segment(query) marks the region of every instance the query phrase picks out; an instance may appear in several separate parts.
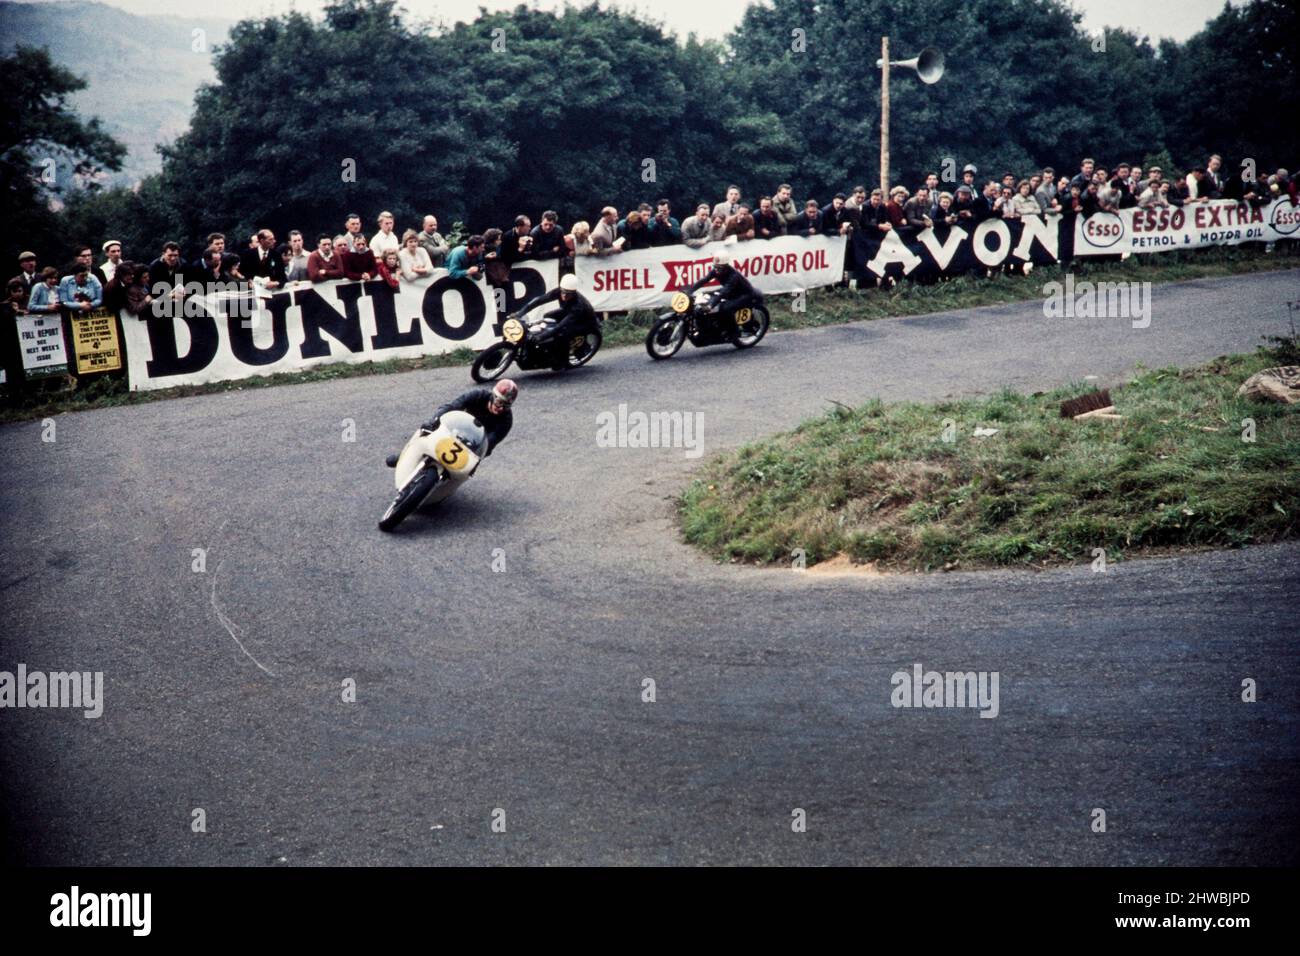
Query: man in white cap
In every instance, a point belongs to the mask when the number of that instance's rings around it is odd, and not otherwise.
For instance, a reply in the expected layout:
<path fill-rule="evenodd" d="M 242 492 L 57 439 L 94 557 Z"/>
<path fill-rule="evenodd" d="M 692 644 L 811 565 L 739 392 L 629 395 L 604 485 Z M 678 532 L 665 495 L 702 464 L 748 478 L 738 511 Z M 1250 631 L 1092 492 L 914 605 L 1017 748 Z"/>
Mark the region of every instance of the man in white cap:
<path fill-rule="evenodd" d="M 105 261 L 92 271 L 105 289 L 114 276 L 116 270 L 122 259 L 122 245 L 119 240 L 111 239 L 102 244 L 102 250 L 106 257 Z"/>

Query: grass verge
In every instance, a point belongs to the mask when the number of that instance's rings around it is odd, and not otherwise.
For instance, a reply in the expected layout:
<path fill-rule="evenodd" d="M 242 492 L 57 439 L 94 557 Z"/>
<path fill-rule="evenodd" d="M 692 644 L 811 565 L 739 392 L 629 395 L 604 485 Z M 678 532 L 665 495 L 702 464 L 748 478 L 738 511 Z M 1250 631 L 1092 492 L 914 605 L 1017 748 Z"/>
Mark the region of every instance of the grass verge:
<path fill-rule="evenodd" d="M 1077 278 L 1162 282 L 1173 282 L 1300 267 L 1300 243 L 1278 243 L 1270 254 L 1254 247 L 1225 247 L 1133 257 L 1126 261 L 1076 260 L 1068 271 L 1053 267 L 1035 269 L 1029 276 L 999 275 L 989 279 L 957 278 L 928 286 L 905 282 L 890 290 L 817 289 L 807 295 L 805 312 L 793 312 L 786 296 L 772 297 L 772 329 L 776 331 L 921 314 L 1040 299 L 1044 283 L 1071 270 Z M 467 348 L 420 359 L 320 366 L 306 371 L 146 392 L 130 392 L 124 378 L 100 377 L 71 392 L 35 392 L 20 396 L 12 403 L 0 408 L 0 423 L 37 419 L 68 412 L 238 390 L 471 364 L 475 353 Z M 641 345 L 656 313 L 638 310 L 606 323 L 605 347 Z"/>
<path fill-rule="evenodd" d="M 796 549 L 803 549 L 809 565 L 840 555 L 885 571 L 1052 565 L 1094 559 L 1094 549 L 1104 548 L 1108 560 L 1171 549 L 1239 546 L 1295 537 L 1300 526 L 1300 406 L 1264 405 L 1234 396 L 1239 384 L 1258 369 L 1300 360 L 1292 346 L 1221 358 L 1197 368 L 1147 370 L 1111 395 L 1123 421 L 1060 419 L 1059 402 L 1088 390 L 1078 385 L 1032 396 L 1005 391 L 987 398 L 933 404 L 872 402 L 855 409 L 838 407 L 819 418 L 710 462 L 679 501 L 684 538 L 722 560 L 789 565 Z M 1245 440 L 1244 418 L 1254 421 L 1254 441 Z M 990 437 L 973 437 L 976 427 L 997 429 Z M 945 419 L 952 419 L 952 441 L 944 441 Z"/>

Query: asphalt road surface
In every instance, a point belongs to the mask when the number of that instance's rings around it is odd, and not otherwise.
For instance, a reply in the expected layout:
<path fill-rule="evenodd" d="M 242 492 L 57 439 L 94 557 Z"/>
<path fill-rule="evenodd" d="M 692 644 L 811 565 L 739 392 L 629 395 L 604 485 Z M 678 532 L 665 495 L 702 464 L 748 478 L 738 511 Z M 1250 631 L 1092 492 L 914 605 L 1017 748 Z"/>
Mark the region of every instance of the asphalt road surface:
<path fill-rule="evenodd" d="M 1135 330 L 1126 319 L 1047 320 L 1037 302 L 772 335 L 752 352 L 687 347 L 670 363 L 652 363 L 640 349 L 611 350 L 571 375 L 523 373 L 514 433 L 461 493 L 385 536 L 375 525 L 393 490 L 383 460 L 435 404 L 469 384 L 463 368 L 254 390 L 59 416 L 53 443 L 35 422 L 3 428 L 0 669 L 103 671 L 103 716 L 53 709 L 0 710 L 6 863 L 308 865 L 331 864 L 1296 864 L 1300 783 L 1300 544 L 1045 572 L 1010 571 L 871 578 L 719 566 L 679 542 L 672 503 L 699 462 L 681 449 L 597 448 L 597 414 L 617 410 L 702 412 L 706 455 L 792 425 L 837 401 L 936 399 L 1011 387 L 1036 391 L 1095 374 L 1100 385 L 1119 384 L 1138 365 L 1188 364 L 1252 347 L 1285 327 L 1300 271 L 1155 286 L 1151 327 Z M 891 707 L 892 673 L 924 669 L 999 673 L 999 713 Z M 1241 701 L 1243 679 L 1256 681 L 1258 702 Z"/>

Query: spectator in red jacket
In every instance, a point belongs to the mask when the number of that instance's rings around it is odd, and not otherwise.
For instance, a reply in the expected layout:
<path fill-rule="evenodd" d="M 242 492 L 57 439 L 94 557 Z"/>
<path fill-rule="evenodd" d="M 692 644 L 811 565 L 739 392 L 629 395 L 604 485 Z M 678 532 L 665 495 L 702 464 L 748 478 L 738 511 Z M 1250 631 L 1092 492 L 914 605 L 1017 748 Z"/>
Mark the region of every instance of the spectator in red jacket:
<path fill-rule="evenodd" d="M 321 234 L 318 238 L 318 246 L 308 257 L 307 263 L 308 279 L 314 283 L 344 278 L 342 258 L 336 251 L 335 240 L 326 234 Z M 342 246 L 346 249 L 346 241 Z"/>
<path fill-rule="evenodd" d="M 399 250 L 389 248 L 383 255 L 377 266 L 377 275 L 388 283 L 391 288 L 396 292 L 400 286 L 401 264 Z"/>
<path fill-rule="evenodd" d="M 353 235 L 353 248 L 345 252 L 342 257 L 342 264 L 345 278 L 355 281 L 367 281 L 376 275 L 378 270 L 378 264 L 372 251 L 366 243 L 364 234 L 359 232 Z"/>

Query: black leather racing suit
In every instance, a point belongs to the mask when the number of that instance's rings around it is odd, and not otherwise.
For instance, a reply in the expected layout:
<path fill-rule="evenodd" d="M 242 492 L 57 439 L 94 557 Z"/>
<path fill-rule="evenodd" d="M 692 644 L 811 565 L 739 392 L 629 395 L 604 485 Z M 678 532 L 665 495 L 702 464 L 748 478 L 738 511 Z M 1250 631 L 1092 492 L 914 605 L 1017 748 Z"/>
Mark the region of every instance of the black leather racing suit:
<path fill-rule="evenodd" d="M 597 316 L 589 301 L 580 292 L 573 292 L 566 301 L 558 287 L 542 295 L 533 298 L 520 307 L 518 314 L 523 316 L 533 309 L 550 302 L 558 301 L 559 307 L 544 314 L 543 318 L 557 320 L 555 325 L 539 333 L 534 340 L 538 344 L 586 333 L 599 327 Z"/>
<path fill-rule="evenodd" d="M 467 391 L 451 401 L 440 406 L 429 421 L 422 424 L 422 428 L 431 431 L 437 428 L 441 417 L 449 411 L 457 410 L 469 413 L 481 423 L 486 435 L 486 446 L 482 457 L 487 457 L 506 436 L 512 427 L 512 411 L 508 408 L 501 412 L 490 411 L 489 402 L 493 394 L 491 387 L 481 387 Z"/>
<path fill-rule="evenodd" d="M 735 330 L 735 321 L 728 321 L 738 309 L 762 302 L 762 295 L 732 266 L 714 266 L 708 273 L 695 283 L 681 290 L 692 296 L 701 287 L 715 280 L 719 283 L 719 288 L 710 292 L 711 300 L 718 307 L 717 318 L 730 333 Z"/>

